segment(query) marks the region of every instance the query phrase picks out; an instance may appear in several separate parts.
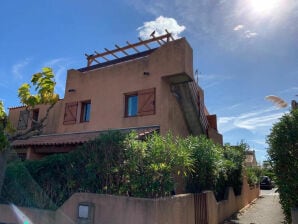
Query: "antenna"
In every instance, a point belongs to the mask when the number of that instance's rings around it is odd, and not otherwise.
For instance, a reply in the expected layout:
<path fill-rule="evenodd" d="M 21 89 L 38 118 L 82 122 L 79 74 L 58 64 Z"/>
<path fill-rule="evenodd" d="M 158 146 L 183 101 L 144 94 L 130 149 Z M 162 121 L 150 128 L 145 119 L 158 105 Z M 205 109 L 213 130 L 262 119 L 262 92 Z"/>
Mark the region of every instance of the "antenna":
<path fill-rule="evenodd" d="M 195 76 L 196 82 L 198 85 L 198 69 L 195 70 Z"/>

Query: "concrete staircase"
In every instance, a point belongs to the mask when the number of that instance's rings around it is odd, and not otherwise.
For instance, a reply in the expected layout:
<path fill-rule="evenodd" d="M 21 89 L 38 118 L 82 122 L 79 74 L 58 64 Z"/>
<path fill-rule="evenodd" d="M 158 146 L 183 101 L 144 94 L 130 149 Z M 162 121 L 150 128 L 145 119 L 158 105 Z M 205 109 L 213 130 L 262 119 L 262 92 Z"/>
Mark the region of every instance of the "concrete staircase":
<path fill-rule="evenodd" d="M 204 103 L 203 92 L 197 84 L 193 81 L 189 82 L 177 83 L 171 83 L 171 90 L 173 94 L 176 98 L 179 104 L 182 111 L 187 124 L 189 130 L 192 135 L 203 135 L 201 134 L 207 135 L 208 123 L 206 116 L 204 112 Z"/>

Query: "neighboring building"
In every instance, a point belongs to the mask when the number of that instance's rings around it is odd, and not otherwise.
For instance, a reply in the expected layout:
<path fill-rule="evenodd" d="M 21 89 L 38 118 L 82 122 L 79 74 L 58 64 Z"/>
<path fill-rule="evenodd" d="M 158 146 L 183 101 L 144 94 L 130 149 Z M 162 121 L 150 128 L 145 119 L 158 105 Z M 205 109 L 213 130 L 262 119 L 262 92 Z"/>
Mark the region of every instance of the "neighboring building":
<path fill-rule="evenodd" d="M 58 101 L 50 112 L 47 122 L 42 134 L 28 139 L 16 141 L 12 144 L 18 154 L 28 159 L 37 159 L 49 154 L 64 152 L 68 152 L 78 145 L 98 136 L 102 131 L 119 129 L 125 131 L 136 130 L 141 137 L 156 130 L 163 135 L 170 131 L 175 135 L 183 136 L 194 135 L 206 135 L 217 143 L 222 144 L 222 137 L 217 130 L 216 115 L 209 115 L 205 107 L 203 90 L 194 82 L 193 67 L 193 56 L 192 49 L 184 37 L 174 41 L 170 33 L 133 44 L 127 42 L 128 46 L 122 47 L 116 46 L 115 50 L 107 50 L 103 53 L 87 56 L 89 66 L 79 69 L 72 69 L 68 71 L 67 76 L 64 99 Z M 24 131 L 31 127 L 33 118 L 42 118 L 45 114 L 48 106 L 42 104 L 29 112 L 23 107 L 9 108 L 9 119 L 14 127 L 19 131 Z M 108 61 L 99 63 L 102 58 Z M 98 64 L 90 65 L 96 61 Z M 121 52 L 124 56 L 120 57 Z M 145 46 L 149 48 L 144 50 Z"/>
<path fill-rule="evenodd" d="M 244 163 L 246 167 L 254 167 L 258 166 L 255 154 L 255 151 L 253 150 L 249 150 L 245 151 L 245 161 Z"/>
<path fill-rule="evenodd" d="M 291 102 L 291 109 L 293 110 L 298 109 L 298 105 L 297 101 L 293 100 Z"/>

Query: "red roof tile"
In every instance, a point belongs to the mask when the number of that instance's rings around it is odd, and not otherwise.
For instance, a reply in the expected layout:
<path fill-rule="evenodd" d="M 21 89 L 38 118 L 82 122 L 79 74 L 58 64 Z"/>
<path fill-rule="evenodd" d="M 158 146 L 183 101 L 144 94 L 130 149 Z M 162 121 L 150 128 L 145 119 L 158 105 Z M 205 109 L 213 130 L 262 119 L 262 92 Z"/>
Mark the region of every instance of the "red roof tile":
<path fill-rule="evenodd" d="M 82 132 L 74 133 L 54 134 L 44 135 L 34 136 L 28 139 L 22 140 L 17 140 L 12 143 L 13 148 L 14 147 L 18 147 L 39 146 L 46 146 L 71 145 L 75 145 L 84 143 L 95 138 L 101 134 L 108 132 L 106 131 L 93 131 L 91 132 Z M 133 130 L 137 132 L 140 138 L 142 138 L 147 135 L 154 132 L 155 131 L 159 131 L 160 126 L 151 126 L 149 127 L 130 128 L 124 129 L 112 129 L 114 130 L 118 130 L 122 132 L 126 133 Z"/>

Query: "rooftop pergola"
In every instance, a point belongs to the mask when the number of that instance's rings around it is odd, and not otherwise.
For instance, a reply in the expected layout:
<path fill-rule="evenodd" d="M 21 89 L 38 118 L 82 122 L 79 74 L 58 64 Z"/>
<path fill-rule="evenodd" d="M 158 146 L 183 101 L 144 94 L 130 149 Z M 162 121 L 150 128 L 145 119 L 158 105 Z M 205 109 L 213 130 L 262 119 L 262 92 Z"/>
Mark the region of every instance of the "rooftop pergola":
<path fill-rule="evenodd" d="M 140 39 L 142 38 L 138 38 L 140 42 L 134 43 L 132 44 L 127 41 L 126 40 L 127 45 L 122 47 L 119 46 L 115 44 L 116 49 L 110 50 L 104 47 L 105 51 L 101 53 L 100 53 L 96 51 L 94 53 L 96 54 L 90 54 L 92 55 L 85 54 L 87 59 L 87 67 L 91 66 L 94 62 L 98 64 L 101 64 L 100 59 L 104 59 L 104 62 L 110 61 L 109 57 L 112 57 L 112 60 L 131 55 L 129 51 L 133 50 L 134 53 L 139 53 L 143 51 L 139 49 L 141 48 L 139 47 L 144 47 L 149 50 L 153 49 L 152 48 L 151 45 L 155 43 L 156 43 L 161 46 L 162 45 L 172 40 L 174 40 L 171 33 L 169 33 L 166 29 L 166 34 L 156 37 L 155 36 L 155 31 L 149 36 L 152 38 L 145 40 Z"/>

